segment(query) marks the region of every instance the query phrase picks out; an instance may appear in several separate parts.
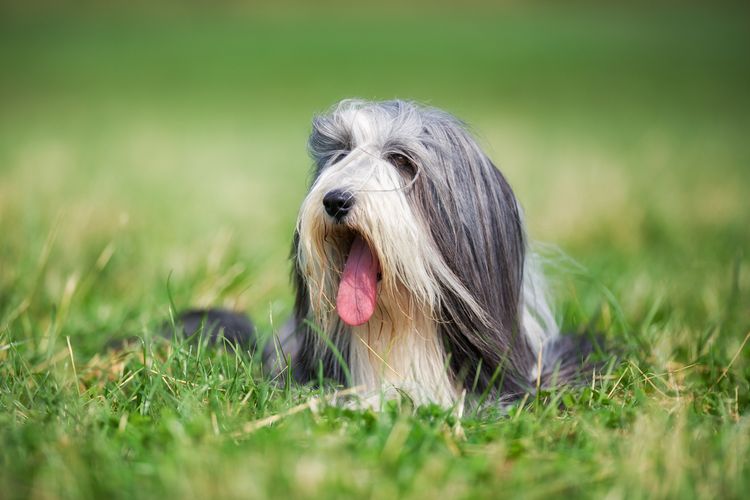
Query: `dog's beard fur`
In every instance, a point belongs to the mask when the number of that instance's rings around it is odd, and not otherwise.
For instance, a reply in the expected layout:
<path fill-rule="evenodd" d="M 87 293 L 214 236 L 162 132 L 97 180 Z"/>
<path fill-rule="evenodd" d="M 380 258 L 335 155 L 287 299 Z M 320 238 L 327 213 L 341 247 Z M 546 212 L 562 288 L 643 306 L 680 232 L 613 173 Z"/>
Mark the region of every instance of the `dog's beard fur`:
<path fill-rule="evenodd" d="M 403 391 L 420 403 L 433 402 L 448 406 L 456 401 L 463 389 L 489 392 L 508 398 L 526 391 L 538 373 L 539 352 L 559 333 L 546 296 L 545 284 L 532 257 L 527 256 L 520 211 L 509 185 L 456 119 L 440 111 L 400 101 L 374 103 L 343 101 L 328 115 L 316 118 L 309 146 L 315 162 L 314 181 L 300 211 L 293 249 L 297 292 L 295 347 L 289 351 L 298 378 L 305 380 L 322 376 L 388 393 Z M 365 324 L 351 328 L 337 315 L 335 299 L 347 255 L 356 234 L 362 237 L 379 260 L 381 272 L 375 313 Z M 354 202 L 350 212 L 339 222 L 326 214 L 322 198 L 334 189 L 351 193 Z M 396 153 L 410 159 L 408 169 L 388 161 Z"/>

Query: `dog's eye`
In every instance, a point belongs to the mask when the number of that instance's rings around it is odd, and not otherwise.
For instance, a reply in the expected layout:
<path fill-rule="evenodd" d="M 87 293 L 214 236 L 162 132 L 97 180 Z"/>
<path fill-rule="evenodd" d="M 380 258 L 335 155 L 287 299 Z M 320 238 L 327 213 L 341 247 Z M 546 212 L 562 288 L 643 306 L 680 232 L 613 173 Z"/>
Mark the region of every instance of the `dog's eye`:
<path fill-rule="evenodd" d="M 412 160 L 402 154 L 398 153 L 394 153 L 389 155 L 387 159 L 393 166 L 410 174 L 415 175 L 416 167 Z"/>
<path fill-rule="evenodd" d="M 335 164 L 339 162 L 345 158 L 348 154 L 348 152 L 341 152 L 336 154 L 335 154 L 330 162 L 331 165 Z"/>

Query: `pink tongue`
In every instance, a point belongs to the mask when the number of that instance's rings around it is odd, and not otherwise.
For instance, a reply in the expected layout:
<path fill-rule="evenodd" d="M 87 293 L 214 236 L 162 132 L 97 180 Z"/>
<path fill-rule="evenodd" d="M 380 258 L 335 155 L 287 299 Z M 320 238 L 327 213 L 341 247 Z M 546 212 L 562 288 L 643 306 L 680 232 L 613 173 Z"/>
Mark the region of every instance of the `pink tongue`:
<path fill-rule="evenodd" d="M 353 242 L 342 274 L 337 297 L 337 310 L 340 317 L 344 322 L 352 326 L 356 326 L 366 323 L 374 313 L 377 296 L 377 277 L 380 267 L 377 259 L 361 236 L 357 235 Z"/>

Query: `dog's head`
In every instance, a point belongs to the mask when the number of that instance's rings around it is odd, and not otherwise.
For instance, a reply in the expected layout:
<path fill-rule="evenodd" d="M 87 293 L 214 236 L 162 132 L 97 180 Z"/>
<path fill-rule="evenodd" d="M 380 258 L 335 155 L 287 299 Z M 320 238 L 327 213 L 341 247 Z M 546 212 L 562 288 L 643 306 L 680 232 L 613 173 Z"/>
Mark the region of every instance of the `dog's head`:
<path fill-rule="evenodd" d="M 296 270 L 301 289 L 298 293 L 298 314 L 307 314 L 328 332 L 341 326 L 367 323 L 376 309 L 384 304 L 398 304 L 400 309 L 389 314 L 409 314 L 408 307 L 417 307 L 436 321 L 451 347 L 452 364 L 486 353 L 490 365 L 497 365 L 508 350 L 512 332 L 518 332 L 525 245 L 520 211 L 510 186 L 457 119 L 442 111 L 402 101 L 368 102 L 346 99 L 326 114 L 315 118 L 308 146 L 315 163 L 312 186 L 300 209 L 295 240 Z"/>

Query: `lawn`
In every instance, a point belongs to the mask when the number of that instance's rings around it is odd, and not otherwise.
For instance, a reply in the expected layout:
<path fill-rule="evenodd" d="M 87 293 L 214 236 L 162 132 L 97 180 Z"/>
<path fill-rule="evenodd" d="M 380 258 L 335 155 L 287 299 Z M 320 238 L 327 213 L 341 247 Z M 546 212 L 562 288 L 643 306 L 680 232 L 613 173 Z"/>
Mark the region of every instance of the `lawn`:
<path fill-rule="evenodd" d="M 136 3 L 136 7 L 65 9 L 44 4 L 0 6 L 0 498 L 369 497 L 547 497 L 554 495 L 619 498 L 742 498 L 750 491 L 750 57 L 750 10 L 742 4 L 620 7 L 587 4 L 494 7 L 483 2 L 402 8 L 391 2 L 382 7 L 239 6 L 230 2 L 214 10 Z M 530 234 L 547 256 L 561 319 L 567 332 L 601 332 L 616 356 L 582 388 L 561 389 L 526 399 L 503 411 L 492 406 L 463 412 L 393 402 L 383 413 L 354 408 L 333 388 L 281 386 L 264 379 L 251 353 L 226 353 L 201 346 L 160 342 L 156 332 L 176 311 L 191 306 L 222 306 L 250 313 L 263 336 L 271 335 L 286 319 L 292 306 L 288 253 L 297 210 L 306 190 L 310 163 L 304 147 L 311 117 L 342 98 L 355 96 L 374 99 L 409 98 L 447 109 L 466 120 L 513 186 L 526 211 Z M 133 335 L 142 339 L 131 351 L 111 351 L 108 342 Z"/>

